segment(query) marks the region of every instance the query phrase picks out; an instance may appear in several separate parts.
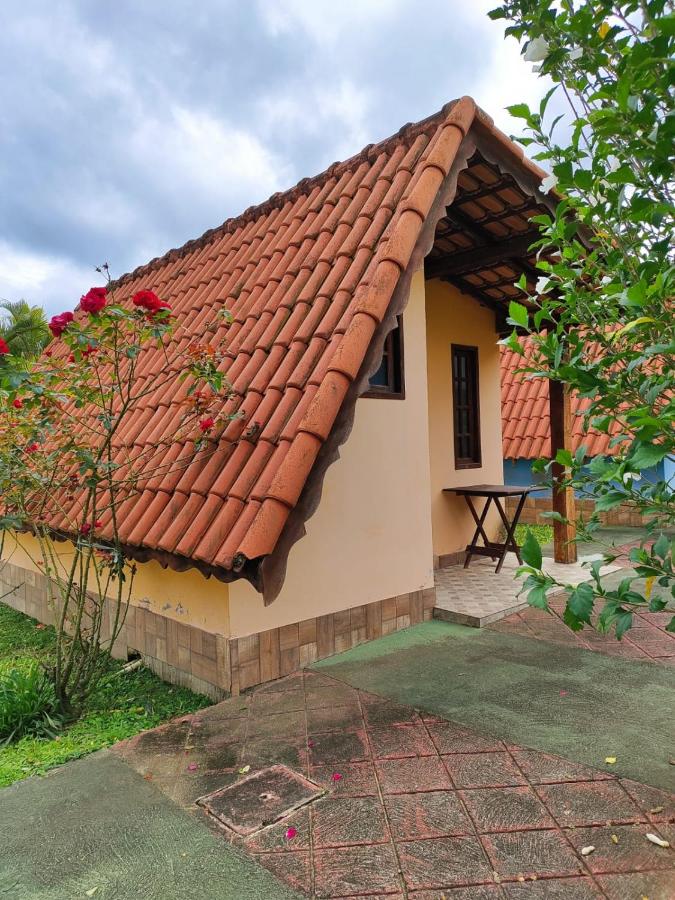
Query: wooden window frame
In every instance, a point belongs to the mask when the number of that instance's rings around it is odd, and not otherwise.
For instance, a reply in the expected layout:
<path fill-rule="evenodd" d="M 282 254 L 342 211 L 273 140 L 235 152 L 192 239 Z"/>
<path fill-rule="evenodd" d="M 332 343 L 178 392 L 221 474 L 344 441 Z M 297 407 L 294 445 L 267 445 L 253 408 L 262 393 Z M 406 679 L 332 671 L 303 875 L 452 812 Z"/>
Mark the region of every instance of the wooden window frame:
<path fill-rule="evenodd" d="M 404 338 L 403 329 L 403 318 L 401 314 L 397 318 L 397 326 L 388 333 L 383 344 L 383 356 L 386 352 L 388 359 L 388 385 L 375 385 L 371 384 L 362 396 L 368 398 L 403 400 L 405 396 Z M 398 386 L 395 385 L 398 379 Z"/>
<path fill-rule="evenodd" d="M 451 373 L 453 420 L 453 438 L 455 458 L 455 470 L 478 468 L 482 467 L 482 451 L 480 413 L 480 385 L 479 352 L 478 347 L 469 345 L 451 344 Z M 457 352 L 468 355 L 473 359 L 472 370 L 474 384 L 470 404 L 468 405 L 470 426 L 469 431 L 475 451 L 471 457 L 463 457 L 459 455 L 458 412 L 455 370 L 455 360 Z"/>

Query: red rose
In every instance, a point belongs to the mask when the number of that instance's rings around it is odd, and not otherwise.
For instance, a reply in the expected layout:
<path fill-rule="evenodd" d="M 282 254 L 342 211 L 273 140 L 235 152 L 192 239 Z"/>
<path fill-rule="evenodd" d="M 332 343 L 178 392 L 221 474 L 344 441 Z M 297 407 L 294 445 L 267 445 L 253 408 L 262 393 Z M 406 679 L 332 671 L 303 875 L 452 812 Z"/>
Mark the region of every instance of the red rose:
<path fill-rule="evenodd" d="M 107 291 L 106 287 L 93 287 L 85 295 L 81 297 L 80 304 L 80 308 L 85 312 L 92 314 L 98 314 L 105 307 Z"/>
<path fill-rule="evenodd" d="M 39 449 L 39 445 L 37 442 L 33 442 L 26 447 L 26 452 L 28 453 L 32 453 L 38 450 Z"/>
<path fill-rule="evenodd" d="M 88 343 L 85 349 L 81 351 L 83 357 L 87 357 L 96 352 L 97 348 Z"/>
<path fill-rule="evenodd" d="M 75 362 L 75 355 L 71 353 L 68 357 L 68 362 L 73 363 Z"/>
<path fill-rule="evenodd" d="M 202 432 L 205 433 L 211 430 L 214 426 L 215 422 L 214 418 L 210 417 L 206 417 L 199 422 L 199 426 Z"/>
<path fill-rule="evenodd" d="M 83 536 L 84 535 L 88 534 L 91 529 L 91 525 L 88 523 L 84 523 L 80 528 L 80 532 Z"/>
<path fill-rule="evenodd" d="M 153 314 L 163 309 L 170 309 L 169 304 L 159 298 L 153 291 L 147 290 L 141 290 L 133 296 L 132 301 L 135 306 L 143 308 L 149 313 Z"/>
<path fill-rule="evenodd" d="M 94 523 L 94 527 L 99 528 L 101 527 L 103 523 L 102 522 L 101 520 L 96 520 Z"/>
<path fill-rule="evenodd" d="M 0 355 L 6 355 L 10 353 L 10 349 L 8 345 L 4 339 L 0 337 Z"/>
<path fill-rule="evenodd" d="M 19 398 L 15 398 L 12 402 L 12 406 L 16 409 L 21 409 L 23 405 L 23 401 Z"/>
<path fill-rule="evenodd" d="M 58 338 L 66 329 L 74 317 L 72 312 L 68 311 L 52 317 L 48 326 L 53 336 Z"/>

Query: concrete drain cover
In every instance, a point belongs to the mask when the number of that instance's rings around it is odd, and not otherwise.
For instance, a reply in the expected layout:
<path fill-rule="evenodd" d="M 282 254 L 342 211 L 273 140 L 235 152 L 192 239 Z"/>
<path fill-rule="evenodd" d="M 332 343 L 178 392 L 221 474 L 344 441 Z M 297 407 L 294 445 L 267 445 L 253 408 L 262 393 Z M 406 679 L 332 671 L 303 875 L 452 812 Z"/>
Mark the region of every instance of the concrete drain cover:
<path fill-rule="evenodd" d="M 201 797 L 197 801 L 209 814 L 239 835 L 249 836 L 287 816 L 294 811 L 322 795 L 324 789 L 283 765 L 275 765 L 243 778 L 234 784 Z"/>

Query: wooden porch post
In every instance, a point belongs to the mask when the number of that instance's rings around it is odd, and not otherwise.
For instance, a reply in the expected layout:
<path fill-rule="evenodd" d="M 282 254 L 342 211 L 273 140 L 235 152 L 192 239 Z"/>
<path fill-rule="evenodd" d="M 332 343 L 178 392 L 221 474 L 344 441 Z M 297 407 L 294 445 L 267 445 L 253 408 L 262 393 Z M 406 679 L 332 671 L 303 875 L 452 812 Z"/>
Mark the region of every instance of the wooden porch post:
<path fill-rule="evenodd" d="M 554 540 L 554 560 L 560 563 L 573 563 L 577 561 L 577 545 L 572 542 L 577 532 L 574 524 L 576 516 L 574 492 L 572 488 L 560 486 L 564 472 L 564 467 L 554 461 L 552 469 L 556 484 L 553 490 L 553 510 L 568 520 L 566 523 L 553 521 Z M 549 396 L 551 459 L 555 459 L 558 450 L 566 449 L 572 452 L 572 424 L 569 392 L 561 382 L 549 379 Z"/>

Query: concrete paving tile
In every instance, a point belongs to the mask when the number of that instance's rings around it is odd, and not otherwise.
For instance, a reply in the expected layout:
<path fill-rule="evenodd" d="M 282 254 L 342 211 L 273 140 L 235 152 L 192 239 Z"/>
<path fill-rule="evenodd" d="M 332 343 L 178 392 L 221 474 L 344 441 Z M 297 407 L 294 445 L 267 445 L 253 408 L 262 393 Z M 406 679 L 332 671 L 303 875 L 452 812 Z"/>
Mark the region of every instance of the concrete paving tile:
<path fill-rule="evenodd" d="M 283 853 L 256 854 L 253 858 L 278 878 L 288 884 L 296 890 L 310 895 L 311 887 L 310 853 L 303 851 L 291 851 Z"/>
<path fill-rule="evenodd" d="M 363 717 L 357 703 L 346 706 L 339 706 L 320 708 L 308 708 L 307 713 L 307 730 L 312 734 L 343 729 L 364 728 Z"/>
<path fill-rule="evenodd" d="M 460 835 L 473 833 L 473 826 L 457 793 L 453 791 L 434 791 L 421 793 L 392 795 L 385 797 L 385 804 L 394 840 L 410 840 L 435 837 Z"/>
<path fill-rule="evenodd" d="M 451 780 L 444 765 L 439 757 L 413 757 L 401 759 L 387 759 L 377 760 L 375 764 L 379 781 L 383 794 L 396 794 L 427 790 L 437 790 L 448 789 L 452 787 Z"/>
<path fill-rule="evenodd" d="M 495 787 L 525 785 L 525 780 L 507 752 L 475 753 L 442 756 L 443 760 L 455 786 L 461 788 Z"/>
<path fill-rule="evenodd" d="M 419 757 L 437 755 L 436 750 L 424 726 L 410 725 L 393 725 L 388 727 L 370 728 L 368 734 L 374 757 L 379 759 L 388 758 Z"/>
<path fill-rule="evenodd" d="M 309 808 L 305 807 L 288 816 L 271 826 L 246 839 L 243 845 L 248 852 L 256 853 L 300 851 L 299 850 L 310 850 L 310 815 Z M 288 830 L 291 826 L 296 832 L 292 838 L 286 836 Z"/>
<path fill-rule="evenodd" d="M 584 858 L 585 863 L 593 873 L 614 873 L 666 869 L 672 869 L 675 865 L 675 856 L 673 848 L 660 848 L 648 841 L 644 835 L 650 832 L 669 839 L 663 833 L 662 826 L 648 825 L 618 825 L 570 829 L 566 831 L 567 836 L 578 852 L 582 847 L 595 846 L 595 851 Z M 617 843 L 612 842 L 612 835 L 616 835 Z"/>
<path fill-rule="evenodd" d="M 320 848 L 350 845 L 382 843 L 390 839 L 389 832 L 379 797 L 367 797 L 345 798 L 331 797 L 324 801 L 315 803 L 312 808 L 313 836 L 315 847 Z"/>
<path fill-rule="evenodd" d="M 319 898 L 345 897 L 355 892 L 364 893 L 390 892 L 395 893 L 400 890 L 397 861 L 390 845 L 386 844 L 368 846 L 322 849 L 316 850 L 314 855 L 315 877 L 315 894 Z"/>
<path fill-rule="evenodd" d="M 613 775 L 556 756 L 532 750 L 521 749 L 512 751 L 514 758 L 530 782 L 537 784 L 542 784 L 573 781 L 582 781 L 612 779 Z"/>
<path fill-rule="evenodd" d="M 304 696 L 301 691 L 291 690 L 290 691 L 268 692 L 255 692 L 251 709 L 252 714 L 257 716 L 264 715 L 272 715 L 300 710 L 304 710 L 305 704 Z"/>
<path fill-rule="evenodd" d="M 374 767 L 372 762 L 368 761 L 344 763 L 310 767 L 310 778 L 330 791 L 333 796 L 374 796 L 378 793 Z M 336 775 L 341 777 L 336 779 Z"/>
<path fill-rule="evenodd" d="M 460 791 L 461 797 L 465 802 L 479 832 L 489 832 L 530 829 L 553 828 L 555 823 L 532 789 L 528 787 L 511 787 L 507 788 L 491 788 Z"/>
<path fill-rule="evenodd" d="M 397 848 L 406 885 L 411 889 L 415 889 L 488 883 L 493 880 L 492 868 L 488 862 L 480 842 L 474 837 L 447 837 L 399 843 Z"/>
<path fill-rule="evenodd" d="M 481 734 L 453 723 L 443 723 L 435 724 L 428 724 L 428 729 L 436 748 L 440 754 L 486 752 L 504 751 L 504 744 L 499 740 L 493 737 Z"/>
<path fill-rule="evenodd" d="M 484 835 L 482 839 L 495 869 L 502 877 L 534 876 L 561 876 L 579 874 L 583 869 L 577 856 L 569 846 L 563 835 L 556 830 L 533 831 L 506 832 Z"/>
<path fill-rule="evenodd" d="M 657 872 L 605 875 L 599 877 L 599 882 L 609 900 L 641 900 L 646 897 L 650 900 L 671 900 L 675 895 L 675 871 L 669 872 Z"/>
<path fill-rule="evenodd" d="M 502 896 L 500 889 L 497 885 L 475 885 L 467 888 L 448 888 L 432 890 L 413 891 L 408 893 L 409 900 L 441 900 L 442 897 L 446 900 L 499 900 Z"/>
<path fill-rule="evenodd" d="M 598 781 L 557 784 L 537 787 L 539 795 L 560 826 L 598 825 L 608 823 L 629 823 L 642 821 L 644 817 L 640 809 L 630 798 L 617 781 Z"/>
<path fill-rule="evenodd" d="M 361 693 L 361 702 L 366 722 L 369 727 L 386 726 L 400 724 L 419 724 L 421 719 L 417 712 L 412 707 L 385 700 L 377 696 Z"/>
<path fill-rule="evenodd" d="M 503 885 L 504 894 L 508 900 L 600 900 L 603 896 L 589 876 L 584 877 L 573 877 L 562 879 L 538 879 L 534 881 L 526 881 L 522 883 L 507 883 Z M 637 894 L 635 900 L 639 900 Z"/>
<path fill-rule="evenodd" d="M 670 823 L 675 822 L 675 795 L 641 783 L 627 779 L 620 779 L 621 783 L 639 807 L 644 815 L 652 822 L 663 823 Z"/>
<path fill-rule="evenodd" d="M 353 731 L 336 731 L 310 735 L 311 745 L 309 750 L 311 766 L 368 760 L 370 756 L 366 740 L 365 732 L 360 730 Z"/>

